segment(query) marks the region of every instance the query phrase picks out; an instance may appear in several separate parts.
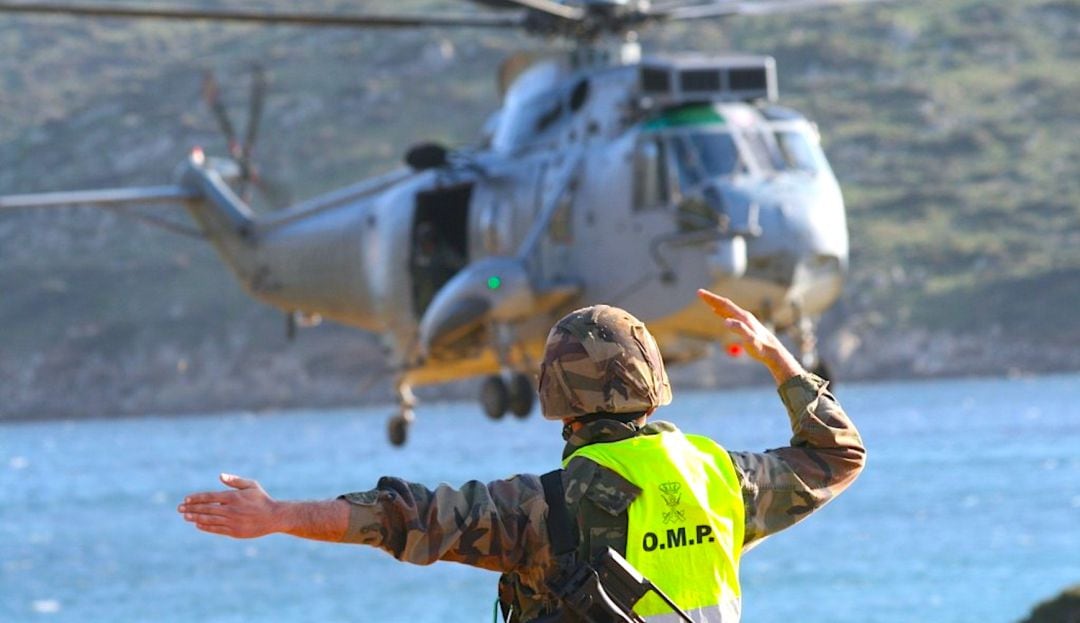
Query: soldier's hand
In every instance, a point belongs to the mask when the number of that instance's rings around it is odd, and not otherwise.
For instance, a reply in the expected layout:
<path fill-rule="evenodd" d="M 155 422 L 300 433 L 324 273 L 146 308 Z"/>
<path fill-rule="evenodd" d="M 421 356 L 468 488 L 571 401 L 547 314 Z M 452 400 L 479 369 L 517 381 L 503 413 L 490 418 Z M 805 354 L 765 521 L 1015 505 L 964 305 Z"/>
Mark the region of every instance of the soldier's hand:
<path fill-rule="evenodd" d="M 221 482 L 233 490 L 196 493 L 187 496 L 178 508 L 184 519 L 203 531 L 238 538 L 254 538 L 282 530 L 278 509 L 278 503 L 266 493 L 257 481 L 245 479 L 231 474 L 220 474 Z"/>
<path fill-rule="evenodd" d="M 725 325 L 733 334 L 749 356 L 765 365 L 779 384 L 794 376 L 805 372 L 798 361 L 771 331 L 767 328 L 751 313 L 743 309 L 730 300 L 704 289 L 698 289 L 698 296 L 719 316 L 725 319 Z"/>

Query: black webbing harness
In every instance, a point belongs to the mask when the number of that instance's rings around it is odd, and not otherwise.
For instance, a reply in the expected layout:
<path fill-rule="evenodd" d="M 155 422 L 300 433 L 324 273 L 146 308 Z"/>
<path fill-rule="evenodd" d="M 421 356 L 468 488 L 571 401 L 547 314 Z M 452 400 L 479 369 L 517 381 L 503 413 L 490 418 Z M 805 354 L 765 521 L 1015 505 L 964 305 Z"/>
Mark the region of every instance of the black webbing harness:
<path fill-rule="evenodd" d="M 562 478 L 563 469 L 557 469 L 542 475 L 541 479 L 546 503 L 548 507 L 547 530 L 553 554 L 561 569 L 567 565 L 572 566 L 576 565 L 577 559 L 577 550 L 580 543 L 579 531 L 575 521 L 571 518 L 565 502 L 565 493 Z"/>
<path fill-rule="evenodd" d="M 547 580 L 547 587 L 559 598 L 562 607 L 556 612 L 537 619 L 532 623 L 645 623 L 644 619 L 633 611 L 633 607 L 648 591 L 655 591 L 684 621 L 694 622 L 650 581 L 645 578 L 620 555 L 610 547 L 599 554 L 591 564 L 579 561 L 577 552 L 580 542 L 580 534 L 575 520 L 571 517 L 565 499 L 561 469 L 541 475 L 541 480 L 548 509 L 547 530 L 557 568 L 555 575 Z"/>

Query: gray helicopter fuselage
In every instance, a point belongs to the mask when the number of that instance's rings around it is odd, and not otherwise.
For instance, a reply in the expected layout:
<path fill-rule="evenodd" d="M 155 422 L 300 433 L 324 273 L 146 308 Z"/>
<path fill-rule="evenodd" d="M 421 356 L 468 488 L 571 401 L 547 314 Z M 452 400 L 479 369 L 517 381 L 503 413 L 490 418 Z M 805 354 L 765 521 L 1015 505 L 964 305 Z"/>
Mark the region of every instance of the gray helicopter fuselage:
<path fill-rule="evenodd" d="M 623 0 L 477 0 L 485 10 L 460 14 L 336 14 L 53 3 L 0 3 L 0 12 L 133 19 L 193 20 L 363 28 L 459 27 L 513 30 L 569 43 L 560 54 L 517 52 L 496 72 L 502 104 L 489 119 L 476 146 L 452 151 L 429 143 L 410 148 L 403 167 L 271 214 L 256 214 L 242 197 L 269 189 L 257 176 L 252 157 L 266 82 L 261 70 L 254 71 L 247 130 L 239 140 L 212 75 L 204 81 L 204 96 L 229 144 L 229 160 L 208 160 L 196 149 L 173 185 L 0 196 L 0 210 L 82 205 L 109 207 L 174 232 L 205 237 L 251 295 L 287 313 L 286 335 L 325 318 L 377 334 L 387 351 L 382 371 L 394 374 L 399 411 L 388 423 L 391 442 L 400 446 L 414 417 L 411 386 L 489 374 L 480 386 L 480 400 L 488 417 L 527 416 L 535 400 L 534 377 L 550 325 L 572 308 L 599 303 L 622 306 L 649 324 L 668 363 L 705 356 L 710 344 L 730 339 L 722 324 L 694 295 L 700 287 L 721 293 L 795 341 L 802 366 L 828 377 L 828 366 L 819 358 L 814 323 L 840 296 L 849 259 L 845 204 L 813 123 L 797 112 L 777 106 L 776 61 L 766 56 L 692 56 L 642 58 L 637 33 L 648 25 L 775 13 L 875 0 L 817 0 L 759 3 Z M 142 211 L 151 204 L 185 205 L 198 229 Z"/>
<path fill-rule="evenodd" d="M 763 103 L 702 99 L 649 109 L 642 106 L 638 64 L 580 69 L 561 61 L 540 61 L 518 76 L 488 126 L 484 145 L 424 171 L 395 173 L 384 185 L 350 200 L 318 199 L 294 211 L 257 222 L 246 241 L 247 253 L 220 248 L 254 296 L 285 310 L 313 314 L 378 333 L 410 383 L 435 382 L 496 371 L 507 364 L 507 352 L 518 348 L 520 361 L 536 361 L 551 322 L 572 307 L 601 302 L 622 306 L 648 322 L 670 360 L 701 356 L 705 344 L 722 338 L 720 327 L 695 300 L 694 292 L 703 286 L 722 293 L 782 329 L 819 315 L 839 297 L 848 256 L 847 228 L 839 186 L 821 150 L 815 127 L 798 113 Z M 477 301 L 489 292 L 474 281 L 503 278 L 476 266 L 484 258 L 519 262 L 529 302 L 570 283 L 574 293 L 546 306 L 535 304 L 505 323 L 497 300 Z M 440 339 L 451 347 L 440 355 L 423 348 Z M 442 329 L 454 325 L 457 343 Z M 421 337 L 423 322 L 437 328 Z"/>

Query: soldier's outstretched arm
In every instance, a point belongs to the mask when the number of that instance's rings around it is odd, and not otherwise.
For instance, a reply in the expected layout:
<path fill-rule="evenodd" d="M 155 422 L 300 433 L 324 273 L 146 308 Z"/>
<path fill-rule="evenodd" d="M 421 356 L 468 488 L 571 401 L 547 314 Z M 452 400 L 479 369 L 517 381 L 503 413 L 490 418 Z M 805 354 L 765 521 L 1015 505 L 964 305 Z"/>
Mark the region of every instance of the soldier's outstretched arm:
<path fill-rule="evenodd" d="M 375 489 L 340 496 L 351 505 L 348 531 L 342 541 L 366 544 L 381 548 L 400 560 L 417 564 L 429 564 L 438 560 L 447 560 L 502 572 L 543 563 L 540 557 L 549 556 L 546 529 L 546 505 L 538 476 L 522 475 L 491 482 L 469 481 L 459 488 L 443 484 L 433 489 L 397 478 L 384 477 L 379 480 Z"/>
<path fill-rule="evenodd" d="M 523 565 L 543 564 L 549 558 L 543 490 L 538 477 L 526 475 L 485 483 L 471 481 L 457 489 L 444 484 L 434 489 L 388 476 L 380 479 L 375 489 L 343 495 L 334 500 L 301 502 L 275 500 L 255 481 L 222 473 L 220 480 L 232 490 L 190 494 L 177 510 L 200 530 L 236 538 L 254 538 L 277 532 L 322 541 L 368 544 L 384 550 L 400 560 L 423 565 L 443 559 L 507 573 Z"/>
<path fill-rule="evenodd" d="M 777 383 L 780 396 L 787 410 L 792 429 L 792 437 L 789 446 L 760 453 L 729 452 L 740 475 L 746 514 L 744 547 L 749 547 L 767 536 L 796 523 L 837 496 L 853 482 L 865 464 L 866 452 L 858 431 L 828 388 L 827 382 L 805 371 L 796 359 L 777 338 L 752 315 L 725 298 L 701 289 L 699 295 L 738 337 L 749 355 L 762 363 L 769 369 Z"/>
<path fill-rule="evenodd" d="M 269 496 L 257 481 L 221 473 L 220 480 L 231 490 L 188 494 L 178 508 L 184 519 L 202 531 L 237 538 L 255 538 L 274 533 L 284 533 L 303 538 L 326 541 L 340 541 L 348 531 L 349 505 L 342 500 L 300 502 L 278 501 Z"/>

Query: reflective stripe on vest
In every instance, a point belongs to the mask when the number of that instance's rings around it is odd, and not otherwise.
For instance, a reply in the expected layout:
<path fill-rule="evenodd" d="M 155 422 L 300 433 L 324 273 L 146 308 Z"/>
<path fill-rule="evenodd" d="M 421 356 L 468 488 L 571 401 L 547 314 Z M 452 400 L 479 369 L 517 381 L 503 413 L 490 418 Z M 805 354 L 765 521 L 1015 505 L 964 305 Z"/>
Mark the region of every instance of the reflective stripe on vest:
<path fill-rule="evenodd" d="M 676 432 L 642 435 L 616 442 L 590 444 L 579 449 L 564 461 L 564 466 L 573 456 L 587 458 L 614 471 L 641 488 L 642 492 L 629 507 L 626 557 L 629 563 L 657 586 L 697 621 L 738 621 L 741 605 L 738 570 L 744 530 L 744 510 L 740 484 L 730 456 L 723 448 L 708 438 Z M 666 620 L 671 610 L 659 597 L 651 593 L 638 602 L 634 611 L 650 620 Z"/>
<path fill-rule="evenodd" d="M 712 606 L 686 611 L 689 617 L 696 623 L 739 623 L 741 614 L 741 600 L 733 598 L 733 600 Z M 684 623 L 683 619 L 676 613 L 669 610 L 665 613 L 646 617 L 649 623 Z"/>

